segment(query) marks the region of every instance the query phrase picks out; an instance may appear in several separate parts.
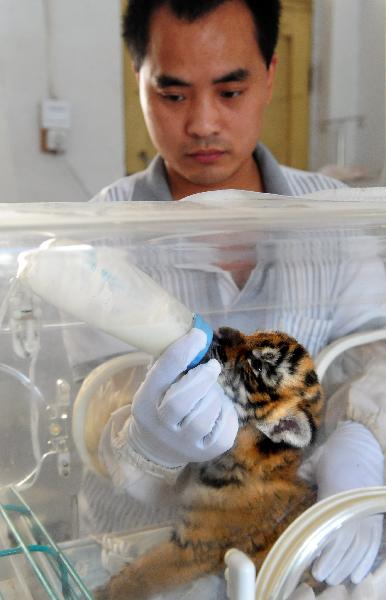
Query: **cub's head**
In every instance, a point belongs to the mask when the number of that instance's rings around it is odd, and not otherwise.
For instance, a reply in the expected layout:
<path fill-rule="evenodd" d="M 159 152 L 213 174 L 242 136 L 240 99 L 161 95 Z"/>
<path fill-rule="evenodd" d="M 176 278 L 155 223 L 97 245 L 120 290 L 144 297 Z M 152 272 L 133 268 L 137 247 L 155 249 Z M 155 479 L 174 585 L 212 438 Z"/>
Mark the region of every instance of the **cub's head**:
<path fill-rule="evenodd" d="M 225 327 L 219 329 L 214 337 L 211 349 L 211 355 L 218 359 L 222 366 L 219 382 L 228 396 L 232 399 L 236 407 L 241 425 L 252 424 L 274 442 L 282 442 L 295 447 L 304 447 L 311 443 L 315 431 L 319 423 L 323 400 L 321 388 L 319 384 L 312 359 L 305 349 L 293 338 L 283 332 L 256 332 L 247 336 L 236 330 Z"/>

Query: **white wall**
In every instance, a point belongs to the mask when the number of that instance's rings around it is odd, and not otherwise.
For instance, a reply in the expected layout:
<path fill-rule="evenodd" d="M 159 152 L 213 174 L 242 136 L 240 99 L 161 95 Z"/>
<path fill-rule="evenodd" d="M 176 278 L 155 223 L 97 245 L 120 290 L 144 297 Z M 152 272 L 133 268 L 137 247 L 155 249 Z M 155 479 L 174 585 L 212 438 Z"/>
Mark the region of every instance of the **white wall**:
<path fill-rule="evenodd" d="M 363 51 L 360 56 L 360 82 L 359 111 L 366 115 L 366 132 L 361 138 L 361 143 L 358 149 L 358 162 L 372 165 L 373 170 L 382 171 L 386 158 L 385 88 L 386 72 L 386 40 L 385 36 L 386 24 L 386 0 L 362 0 L 361 9 L 362 13 L 360 31 Z"/>
<path fill-rule="evenodd" d="M 85 201 L 101 188 L 124 174 L 124 142 L 122 65 L 120 31 L 120 0 L 0 0 L 0 202 L 19 201 Z M 322 128 L 325 120 L 348 115 L 365 115 L 364 126 L 349 122 L 346 150 L 348 164 L 366 166 L 371 173 L 377 173 L 383 168 L 385 156 L 385 0 L 315 0 L 315 28 L 314 61 L 316 68 L 315 86 L 312 103 L 311 168 L 316 169 L 336 161 L 336 128 Z M 41 153 L 39 147 L 39 107 L 42 100 L 51 94 L 70 101 L 72 108 L 72 126 L 69 136 L 67 154 L 54 156 Z"/>
<path fill-rule="evenodd" d="M 124 141 L 122 71 L 120 29 L 120 0 L 16 0 L 0 0 L 0 201 L 85 201 L 101 188 L 124 174 Z M 68 151 L 63 155 L 51 155 L 40 153 L 39 108 L 41 101 L 52 93 L 71 102 L 72 124 L 68 140 Z"/>
<path fill-rule="evenodd" d="M 314 0 L 314 42 L 313 57 L 315 74 L 312 98 L 311 169 L 317 169 L 328 164 L 333 164 L 343 157 L 346 166 L 357 166 L 364 167 L 375 182 L 382 170 L 385 158 L 385 0 Z M 344 151 L 338 156 L 338 132 L 344 133 Z"/>
<path fill-rule="evenodd" d="M 13 202 L 17 200 L 17 187 L 16 176 L 10 150 L 11 146 L 11 132 L 8 121 L 6 117 L 6 90 L 1 71 L 0 74 L 0 188 L 2 192 L 0 196 L 0 201 Z"/>

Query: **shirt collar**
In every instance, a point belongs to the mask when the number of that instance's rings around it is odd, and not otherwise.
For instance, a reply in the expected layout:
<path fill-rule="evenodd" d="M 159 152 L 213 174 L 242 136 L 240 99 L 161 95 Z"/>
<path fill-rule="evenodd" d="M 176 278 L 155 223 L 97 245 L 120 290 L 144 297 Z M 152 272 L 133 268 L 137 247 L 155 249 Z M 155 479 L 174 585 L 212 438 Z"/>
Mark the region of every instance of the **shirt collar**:
<path fill-rule="evenodd" d="M 263 182 L 264 188 L 264 192 L 272 194 L 285 195 L 293 195 L 279 164 L 270 151 L 262 144 L 258 144 L 253 152 L 253 156 L 259 168 Z M 148 168 L 149 180 L 153 189 L 154 196 L 160 200 L 172 201 L 173 199 L 168 185 L 166 169 L 164 162 L 160 155 L 157 155 L 151 162 Z"/>
<path fill-rule="evenodd" d="M 262 144 L 258 144 L 255 149 L 253 155 L 260 170 L 264 188 L 264 192 L 272 194 L 291 196 L 292 194 L 290 187 L 279 164 L 270 151 Z"/>
<path fill-rule="evenodd" d="M 148 179 L 152 188 L 153 193 L 156 199 L 164 201 L 174 201 L 169 188 L 167 174 L 164 162 L 160 155 L 156 155 L 152 160 L 149 165 L 147 169 Z"/>

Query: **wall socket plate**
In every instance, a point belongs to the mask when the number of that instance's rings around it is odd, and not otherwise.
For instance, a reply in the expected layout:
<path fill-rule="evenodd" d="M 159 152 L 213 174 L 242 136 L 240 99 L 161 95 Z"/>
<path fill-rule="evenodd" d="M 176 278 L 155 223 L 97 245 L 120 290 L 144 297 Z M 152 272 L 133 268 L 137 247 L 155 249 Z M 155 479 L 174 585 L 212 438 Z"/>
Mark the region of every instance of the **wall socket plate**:
<path fill-rule="evenodd" d="M 65 152 L 67 148 L 67 143 L 68 135 L 71 125 L 71 107 L 69 102 L 65 100 L 47 98 L 42 101 L 41 108 L 41 123 L 40 130 L 41 134 L 40 141 L 42 152 L 57 154 L 61 154 Z"/>

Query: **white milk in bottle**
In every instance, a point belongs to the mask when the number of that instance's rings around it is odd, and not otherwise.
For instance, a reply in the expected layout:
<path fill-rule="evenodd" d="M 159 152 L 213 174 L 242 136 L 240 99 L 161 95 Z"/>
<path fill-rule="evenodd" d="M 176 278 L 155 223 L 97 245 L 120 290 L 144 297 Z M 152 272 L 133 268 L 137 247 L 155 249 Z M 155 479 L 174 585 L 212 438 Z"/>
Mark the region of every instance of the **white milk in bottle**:
<path fill-rule="evenodd" d="M 137 267 L 130 263 L 125 252 L 117 248 L 99 247 L 63 240 L 50 239 L 34 250 L 21 253 L 18 260 L 19 266 L 17 277 L 35 293 L 58 308 L 87 323 L 107 333 L 156 357 L 168 346 L 195 326 L 205 330 L 208 340 L 207 347 L 193 363 L 197 364 L 211 343 L 212 332 L 207 324 Z"/>

